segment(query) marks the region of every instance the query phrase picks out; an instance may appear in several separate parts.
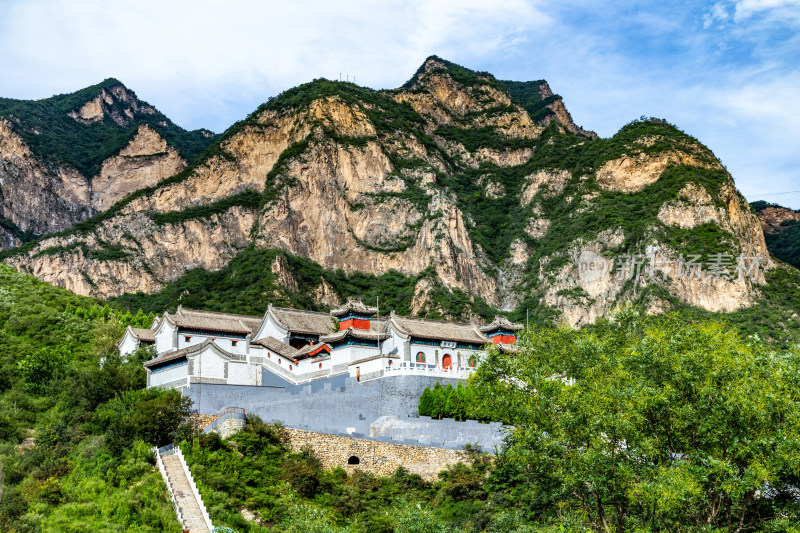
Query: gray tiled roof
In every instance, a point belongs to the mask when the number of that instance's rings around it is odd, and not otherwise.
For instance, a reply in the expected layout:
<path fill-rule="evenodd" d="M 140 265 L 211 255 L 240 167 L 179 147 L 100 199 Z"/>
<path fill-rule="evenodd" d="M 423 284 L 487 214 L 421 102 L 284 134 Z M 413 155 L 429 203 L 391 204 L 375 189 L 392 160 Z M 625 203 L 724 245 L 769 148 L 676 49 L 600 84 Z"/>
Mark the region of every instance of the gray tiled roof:
<path fill-rule="evenodd" d="M 378 308 L 366 306 L 360 299 L 349 299 L 345 305 L 338 308 L 331 309 L 330 314 L 337 317 L 345 315 L 351 311 L 363 315 L 374 315 L 378 312 Z"/>
<path fill-rule="evenodd" d="M 517 345 L 513 344 L 497 343 L 499 344 L 494 345 L 503 353 L 517 354 L 521 351 Z"/>
<path fill-rule="evenodd" d="M 473 323 L 460 323 L 404 317 L 392 314 L 391 321 L 402 333 L 416 337 L 437 340 L 443 340 L 479 344 L 484 344 L 488 342 L 488 338 L 481 333 Z"/>
<path fill-rule="evenodd" d="M 489 324 L 485 326 L 479 328 L 481 332 L 489 332 L 501 328 L 512 331 L 518 331 L 523 329 L 524 327 L 522 324 L 510 322 L 506 317 L 502 316 L 495 316 L 494 320 Z"/>
<path fill-rule="evenodd" d="M 165 318 L 167 318 L 180 327 L 201 329 L 214 331 L 247 334 L 251 334 L 257 331 L 260 326 L 262 321 L 262 317 L 207 311 L 200 311 L 179 307 L 175 314 L 169 314 L 165 313 Z"/>
<path fill-rule="evenodd" d="M 152 366 L 178 359 L 182 357 L 193 355 L 200 352 L 207 347 L 210 346 L 225 357 L 234 360 L 243 360 L 245 356 L 238 354 L 234 354 L 220 348 L 213 340 L 209 339 L 201 343 L 177 350 L 165 352 L 150 360 L 143 363 L 144 368 L 148 368 Z"/>
<path fill-rule="evenodd" d="M 155 335 L 154 331 L 148 328 L 137 328 L 129 327 L 130 332 L 134 337 L 140 341 L 149 342 L 155 342 Z"/>
<path fill-rule="evenodd" d="M 372 329 L 366 330 L 356 329 L 351 327 L 333 334 L 320 337 L 320 340 L 327 343 L 336 342 L 350 336 L 359 339 L 374 341 L 387 339 L 390 336 L 388 332 L 381 332 Z"/>
<path fill-rule="evenodd" d="M 298 350 L 291 346 L 271 336 L 269 336 L 251 342 L 251 345 L 255 345 L 260 346 L 277 354 L 290 359 L 294 359 L 296 357 Z"/>
<path fill-rule="evenodd" d="M 268 312 L 271 313 L 278 323 L 287 330 L 295 333 L 315 335 L 326 335 L 333 332 L 333 321 L 331 315 L 326 313 L 275 307 L 270 305 Z"/>
<path fill-rule="evenodd" d="M 163 353 L 152 359 L 142 364 L 146 368 L 178 359 L 187 356 L 190 352 L 190 348 L 184 348 L 182 349 Z"/>

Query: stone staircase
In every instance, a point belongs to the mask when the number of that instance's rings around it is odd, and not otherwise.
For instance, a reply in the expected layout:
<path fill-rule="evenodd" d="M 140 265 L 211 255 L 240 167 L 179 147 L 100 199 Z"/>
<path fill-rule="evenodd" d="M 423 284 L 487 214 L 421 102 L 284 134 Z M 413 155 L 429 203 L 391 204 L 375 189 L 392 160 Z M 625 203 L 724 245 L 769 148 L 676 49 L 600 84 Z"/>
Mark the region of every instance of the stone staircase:
<path fill-rule="evenodd" d="M 158 449 L 158 466 L 166 482 L 178 516 L 183 528 L 184 533 L 210 533 L 212 525 L 188 468 L 179 448 Z"/>

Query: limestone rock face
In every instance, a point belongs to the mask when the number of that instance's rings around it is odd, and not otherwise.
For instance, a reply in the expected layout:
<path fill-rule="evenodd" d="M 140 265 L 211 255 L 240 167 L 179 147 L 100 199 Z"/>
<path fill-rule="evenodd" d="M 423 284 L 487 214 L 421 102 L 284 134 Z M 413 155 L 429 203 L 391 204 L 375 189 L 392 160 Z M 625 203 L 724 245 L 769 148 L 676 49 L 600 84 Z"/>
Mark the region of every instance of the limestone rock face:
<path fill-rule="evenodd" d="M 121 127 L 131 124 L 134 119 L 134 113 L 155 114 L 156 110 L 152 107 L 139 101 L 127 88 L 120 84 L 108 89 L 104 89 L 94 98 L 84 104 L 78 109 L 69 112 L 68 116 L 83 124 L 89 124 L 100 121 L 108 117 Z M 128 104 L 128 108 L 123 111 L 113 108 L 115 100 Z"/>
<path fill-rule="evenodd" d="M 228 211 L 205 220 L 189 220 L 174 224 L 157 225 L 145 217 L 126 215 L 114 218 L 114 224 L 103 226 L 83 240 L 73 237 L 55 237 L 43 240 L 40 247 L 63 250 L 34 257 L 30 254 L 14 256 L 7 261 L 18 268 L 54 285 L 62 287 L 79 294 L 90 294 L 100 297 L 108 297 L 130 292 L 153 292 L 162 287 L 163 281 L 176 279 L 188 270 L 197 267 L 213 270 L 221 268 L 231 258 L 248 244 L 248 233 L 255 219 L 253 213 L 235 207 Z M 104 249 L 104 243 L 115 243 L 123 247 L 125 258 L 104 260 L 96 255 Z"/>
<path fill-rule="evenodd" d="M 99 84 L 74 93 L 36 101 L 4 99 L 0 107 L 0 218 L 6 218 L 5 228 L 16 235 L 16 240 L 1 239 L 0 248 L 10 248 L 36 235 L 65 230 L 91 216 L 110 208 L 113 204 L 139 189 L 152 186 L 182 170 L 187 164 L 183 157 L 193 158 L 217 137 L 206 130 L 188 132 L 174 124 L 150 105 L 140 100 L 118 80 L 108 79 Z"/>
<path fill-rule="evenodd" d="M 175 149 L 167 144 L 161 136 L 147 125 L 139 127 L 138 133 L 118 155 L 104 161 L 100 174 L 91 180 L 91 206 L 94 212 L 104 211 L 126 196 L 142 188 L 152 186 L 182 170 L 186 165 Z"/>
<path fill-rule="evenodd" d="M 23 230 L 44 233 L 64 229 L 87 217 L 91 211 L 89 206 L 90 188 L 88 181 L 76 171 L 68 168 L 46 166 L 35 159 L 26 144 L 11 128 L 7 121 L 0 119 L 0 191 L 2 195 L 0 202 L 0 213 Z"/>
<path fill-rule="evenodd" d="M 104 161 L 100 174 L 91 180 L 68 166 L 42 163 L 35 158 L 26 144 L 9 126 L 8 122 L 0 119 L 0 213 L 24 231 L 48 233 L 66 229 L 96 213 L 103 211 L 132 192 L 155 184 L 180 171 L 187 165 L 172 147 L 156 132 L 146 125 L 141 126 L 137 134 L 118 154 Z M 6 248 L 16 246 L 15 241 L 3 240 L 0 245 Z"/>
<path fill-rule="evenodd" d="M 638 191 L 655 182 L 669 166 L 678 164 L 682 165 L 697 166 L 712 168 L 721 168 L 718 162 L 709 164 L 690 154 L 683 152 L 671 152 L 653 156 L 646 153 L 641 153 L 633 157 L 627 156 L 606 162 L 597 172 L 597 179 L 600 186 L 604 189 L 625 192 L 633 192 Z"/>
<path fill-rule="evenodd" d="M 760 211 L 759 216 L 764 234 L 769 234 L 778 233 L 784 230 L 786 226 L 782 226 L 783 222 L 800 221 L 800 211 L 796 211 L 791 209 L 775 206 L 770 206 Z"/>
<path fill-rule="evenodd" d="M 716 206 L 712 198 L 702 186 L 690 182 L 680 191 L 676 200 L 662 204 L 657 217 L 665 224 L 685 228 L 693 228 L 705 223 L 712 222 L 719 224 L 725 217 L 724 208 Z"/>

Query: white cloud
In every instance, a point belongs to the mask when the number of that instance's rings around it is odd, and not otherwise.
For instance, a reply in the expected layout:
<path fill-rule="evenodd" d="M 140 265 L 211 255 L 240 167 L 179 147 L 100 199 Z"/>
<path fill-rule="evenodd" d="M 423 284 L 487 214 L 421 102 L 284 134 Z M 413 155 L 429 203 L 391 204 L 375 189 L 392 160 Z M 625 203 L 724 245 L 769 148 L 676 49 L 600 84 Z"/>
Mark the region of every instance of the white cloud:
<path fill-rule="evenodd" d="M 590 0 L 415 0 L 408 2 L 354 0 L 344 3 L 316 0 L 270 3 L 259 0 L 0 0 L 0 96 L 34 99 L 76 90 L 113 75 L 184 127 L 209 127 L 219 132 L 280 91 L 318 77 L 356 76 L 360 84 L 376 88 L 396 87 L 405 82 L 428 55 L 436 54 L 471 68 L 493 72 L 502 79 L 548 79 L 554 91 L 562 95 L 576 122 L 607 137 L 638 115 L 663 116 L 699 138 L 719 154 L 744 191 L 757 190 L 767 173 L 774 184 L 798 181 L 796 149 L 800 127 L 797 57 L 800 32 L 785 31 L 789 24 L 800 24 L 800 0 L 716 0 L 696 6 L 682 2 L 599 4 Z"/>
<path fill-rule="evenodd" d="M 800 1 L 796 0 L 739 0 L 735 2 L 735 11 L 734 18 L 737 23 L 757 15 L 766 15 L 775 20 L 781 20 L 785 22 L 800 22 Z"/>
<path fill-rule="evenodd" d="M 524 42 L 526 33 L 549 20 L 531 4 L 522 0 L 478 1 L 474 0 L 430 2 L 419 0 L 403 4 L 357 0 L 344 4 L 318 0 L 269 4 L 258 0 L 218 0 L 60 1 L 31 0 L 8 3 L 6 16 L 0 21 L 0 61 L 5 76 L 0 81 L 0 94 L 17 97 L 44 97 L 56 92 L 67 92 L 113 75 L 140 92 L 166 98 L 159 105 L 179 122 L 196 124 L 197 104 L 214 105 L 175 98 L 174 93 L 201 94 L 208 92 L 217 100 L 227 95 L 265 101 L 264 89 L 278 91 L 317 77 L 337 77 L 339 73 L 355 75 L 359 83 L 374 86 L 396 86 L 410 76 L 428 54 L 437 53 L 459 60 L 507 53 Z"/>

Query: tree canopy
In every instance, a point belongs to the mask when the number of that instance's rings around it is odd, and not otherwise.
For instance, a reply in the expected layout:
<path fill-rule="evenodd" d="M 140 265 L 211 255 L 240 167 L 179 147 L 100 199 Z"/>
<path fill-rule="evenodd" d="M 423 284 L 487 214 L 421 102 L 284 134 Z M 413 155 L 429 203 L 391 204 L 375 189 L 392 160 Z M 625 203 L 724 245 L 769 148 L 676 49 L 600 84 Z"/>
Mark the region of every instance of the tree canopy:
<path fill-rule="evenodd" d="M 554 329 L 531 332 L 523 340 L 518 358 L 491 352 L 473 382 L 489 409 L 515 428 L 508 438 L 508 448 L 499 458 L 493 484 L 512 489 L 531 516 L 543 520 L 568 517 L 584 527 L 605 531 L 647 530 L 662 531 L 799 531 L 800 510 L 797 503 L 800 465 L 800 350 L 778 353 L 766 349 L 758 339 L 746 340 L 717 322 L 693 321 L 674 315 L 658 318 L 643 318 L 628 310 L 612 320 L 579 330 Z"/>

